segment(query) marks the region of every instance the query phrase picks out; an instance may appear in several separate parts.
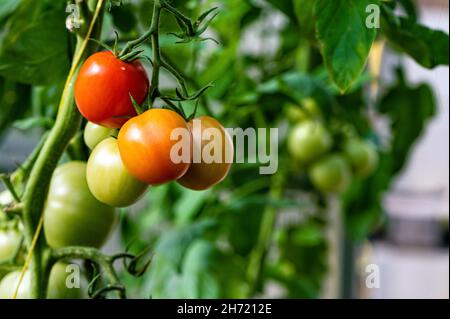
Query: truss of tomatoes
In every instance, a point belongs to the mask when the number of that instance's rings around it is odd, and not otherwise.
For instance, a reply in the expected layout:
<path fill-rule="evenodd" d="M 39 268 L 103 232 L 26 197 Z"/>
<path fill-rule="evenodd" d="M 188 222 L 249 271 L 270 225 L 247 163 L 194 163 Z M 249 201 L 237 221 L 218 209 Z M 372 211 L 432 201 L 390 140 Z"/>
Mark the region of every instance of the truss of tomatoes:
<path fill-rule="evenodd" d="M 87 146 L 92 149 L 86 168 L 87 183 L 92 194 L 101 202 L 114 207 L 123 207 L 131 205 L 145 192 L 149 185 L 158 185 L 174 181 L 187 188 L 195 190 L 203 190 L 209 188 L 223 180 L 228 174 L 231 164 L 225 161 L 208 163 L 202 161 L 193 163 L 189 160 L 176 163 L 171 159 L 171 150 L 178 141 L 171 139 L 172 132 L 177 129 L 185 129 L 189 134 L 191 152 L 194 145 L 200 146 L 200 151 L 212 141 L 202 141 L 202 133 L 209 128 L 216 128 L 221 133 L 220 140 L 211 140 L 220 144 L 223 149 L 233 152 L 232 140 L 227 132 L 217 120 L 207 116 L 195 118 L 201 122 L 201 131 L 193 135 L 192 122 L 188 122 L 176 112 L 168 109 L 152 108 L 138 115 L 132 99 L 139 105 L 143 103 L 149 93 L 149 79 L 140 61 L 125 62 L 116 57 L 111 51 L 95 53 L 89 57 L 81 67 L 74 86 L 75 102 L 80 112 L 89 122 L 85 129 L 84 136 Z"/>

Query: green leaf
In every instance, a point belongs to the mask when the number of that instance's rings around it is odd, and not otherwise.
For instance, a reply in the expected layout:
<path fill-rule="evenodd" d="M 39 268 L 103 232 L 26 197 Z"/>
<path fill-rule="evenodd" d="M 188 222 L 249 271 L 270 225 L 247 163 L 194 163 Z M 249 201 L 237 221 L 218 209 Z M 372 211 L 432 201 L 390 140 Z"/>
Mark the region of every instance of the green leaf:
<path fill-rule="evenodd" d="M 176 228 L 164 234 L 159 240 L 155 249 L 156 254 L 162 255 L 172 263 L 180 267 L 184 255 L 187 247 L 189 246 L 191 242 L 198 238 L 207 230 L 214 226 L 216 224 L 211 220 L 205 220 L 196 223 L 181 227 Z"/>
<path fill-rule="evenodd" d="M 378 109 L 380 113 L 388 115 L 391 121 L 391 130 L 393 134 L 392 143 L 393 173 L 396 174 L 402 169 L 406 162 L 413 145 L 423 132 L 427 123 L 436 114 L 436 101 L 431 87 L 426 84 L 421 84 L 415 87 L 408 86 L 404 81 L 402 71 L 398 69 L 399 75 L 399 85 L 389 90 L 381 100 Z"/>
<path fill-rule="evenodd" d="M 6 128 L 10 126 L 13 121 L 17 119 L 22 117 L 29 107 L 31 102 L 31 89 L 29 85 L 21 84 L 16 83 L 12 81 L 6 80 L 0 76 L 0 139 Z"/>
<path fill-rule="evenodd" d="M 114 25 L 121 31 L 125 33 L 131 32 L 135 28 L 137 24 L 137 20 L 133 10 L 133 5 L 129 3 L 125 3 L 119 6 L 115 6 L 111 9 L 111 13 L 113 20 Z"/>
<path fill-rule="evenodd" d="M 17 8 L 21 1 L 22 0 L 4 0 L 0 1 L 0 22 L 14 12 L 16 8 Z"/>
<path fill-rule="evenodd" d="M 11 19 L 11 24 L 3 41 L 3 45 L 0 54 L 0 74 L 8 78 L 19 82 L 40 85 L 44 85 L 54 83 L 62 79 L 67 72 L 69 65 L 69 60 L 67 52 L 67 32 L 65 28 L 65 12 L 61 10 L 55 10 L 43 12 L 39 14 L 37 19 L 29 24 L 29 14 L 19 10 Z"/>
<path fill-rule="evenodd" d="M 27 118 L 15 121 L 12 125 L 17 129 L 25 131 L 30 129 L 39 127 L 42 128 L 51 128 L 54 122 L 52 119 L 45 117 L 30 117 L 32 118 Z"/>
<path fill-rule="evenodd" d="M 404 52 L 410 56 L 421 65 L 427 68 L 433 68 L 439 65 L 449 65 L 449 38 L 448 34 L 442 31 L 431 29 L 417 23 L 412 19 L 401 17 L 396 17 L 392 11 L 383 5 L 383 18 L 381 21 L 381 30 L 388 40 L 390 45 L 397 50 Z"/>
<path fill-rule="evenodd" d="M 345 92 L 358 77 L 361 73 L 364 67 L 373 42 L 377 33 L 375 28 L 367 28 L 366 23 L 367 16 L 366 9 L 369 5 L 377 4 L 377 1 L 371 0 L 317 0 L 315 10 L 317 36 L 321 46 L 321 50 L 324 61 L 328 71 L 332 79 L 342 92 Z"/>

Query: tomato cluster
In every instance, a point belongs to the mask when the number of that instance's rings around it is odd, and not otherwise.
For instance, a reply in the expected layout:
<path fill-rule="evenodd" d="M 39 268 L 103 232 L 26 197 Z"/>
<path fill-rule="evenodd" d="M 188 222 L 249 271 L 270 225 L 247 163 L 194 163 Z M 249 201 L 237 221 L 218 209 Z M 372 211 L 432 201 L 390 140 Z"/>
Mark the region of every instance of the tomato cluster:
<path fill-rule="evenodd" d="M 138 115 L 133 100 L 140 106 L 149 93 L 149 81 L 144 69 L 139 61 L 127 62 L 122 61 L 110 52 L 100 52 L 90 56 L 82 66 L 75 82 L 75 100 L 80 113 L 89 121 L 84 132 L 84 139 L 87 146 L 92 150 L 86 166 L 86 181 L 91 194 L 100 202 L 112 207 L 123 207 L 131 205 L 145 192 L 149 185 L 158 185 L 172 181 L 176 181 L 184 187 L 195 190 L 204 190 L 222 181 L 228 173 L 231 163 L 223 161 L 209 162 L 202 159 L 194 162 L 192 155 L 196 150 L 203 154 L 203 148 L 214 146 L 233 153 L 233 145 L 230 136 L 219 122 L 210 117 L 204 116 L 188 121 L 175 111 L 159 108 L 152 108 Z M 183 129 L 186 133 L 185 147 L 178 151 L 188 152 L 187 161 L 174 161 L 173 156 L 179 141 L 173 133 Z M 214 128 L 220 133 L 207 140 L 203 138 L 204 131 L 210 128 Z M 192 121 L 197 121 L 201 126 L 200 132 L 194 132 Z"/>
<path fill-rule="evenodd" d="M 375 147 L 371 142 L 363 140 L 353 134 L 347 134 L 343 141 L 336 141 L 330 130 L 326 128 L 322 119 L 321 112 L 313 100 L 307 100 L 302 110 L 291 105 L 288 109 L 288 116 L 296 122 L 289 134 L 287 145 L 290 154 L 297 164 L 299 164 L 306 169 L 311 182 L 319 191 L 327 193 L 337 193 L 344 192 L 349 186 L 353 178 L 364 178 L 371 174 L 376 168 L 378 164 L 378 153 Z"/>

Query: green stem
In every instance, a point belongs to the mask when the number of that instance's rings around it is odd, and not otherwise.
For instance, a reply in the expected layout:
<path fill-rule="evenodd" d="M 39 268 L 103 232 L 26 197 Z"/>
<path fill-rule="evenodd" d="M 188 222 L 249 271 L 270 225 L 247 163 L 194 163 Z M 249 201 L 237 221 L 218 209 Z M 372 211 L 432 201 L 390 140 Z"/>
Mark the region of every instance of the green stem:
<path fill-rule="evenodd" d="M 52 260 L 56 261 L 62 259 L 78 259 L 89 260 L 101 266 L 104 271 L 109 279 L 110 285 L 122 285 L 113 266 L 114 261 L 118 258 L 115 256 L 106 256 L 101 252 L 97 249 L 89 247 L 78 247 L 74 246 L 72 247 L 65 247 L 53 250 L 51 256 L 52 256 Z M 125 291 L 120 289 L 117 293 L 118 293 L 118 297 L 123 299 L 126 298 Z M 123 256 L 129 256 L 128 254 Z"/>
<path fill-rule="evenodd" d="M 159 93 L 158 89 L 159 85 L 159 77 L 160 69 L 162 65 L 161 60 L 161 56 L 159 40 L 159 31 L 160 17 L 162 8 L 159 0 L 155 0 L 153 13 L 151 27 L 150 29 L 154 29 L 157 31 L 151 34 L 151 40 L 153 61 L 153 66 L 151 84 L 151 100 L 152 106 Z"/>
<path fill-rule="evenodd" d="M 82 56 L 79 60 L 74 62 L 64 91 L 61 98 L 60 107 L 55 123 L 48 136 L 31 171 L 25 190 L 23 198 L 23 209 L 25 236 L 28 247 L 30 247 L 42 214 L 51 178 L 60 158 L 69 142 L 77 131 L 81 123 L 81 117 L 74 104 L 74 96 L 73 89 L 76 73 L 72 70 L 78 70 L 81 64 L 93 50 L 95 44 L 90 43 L 85 47 L 83 47 L 84 38 L 77 36 L 77 44 L 74 56 Z M 30 260 L 31 284 L 31 296 L 34 298 L 45 298 L 48 278 L 47 265 L 48 261 L 45 257 L 48 248 L 43 237 L 40 236 Z M 102 20 L 100 16 L 96 24 L 94 35 L 98 36 Z"/>
<path fill-rule="evenodd" d="M 250 284 L 248 294 L 249 298 L 253 297 L 258 288 L 258 283 L 260 279 L 263 269 L 267 252 L 272 238 L 273 230 L 275 225 L 277 212 L 277 208 L 272 206 L 267 206 L 263 213 L 262 221 L 261 221 L 258 239 L 257 243 L 250 256 L 247 271 L 247 279 Z M 282 196 L 284 180 L 284 176 L 283 172 L 279 172 L 272 176 L 272 181 L 269 196 L 275 200 L 280 199 Z"/>

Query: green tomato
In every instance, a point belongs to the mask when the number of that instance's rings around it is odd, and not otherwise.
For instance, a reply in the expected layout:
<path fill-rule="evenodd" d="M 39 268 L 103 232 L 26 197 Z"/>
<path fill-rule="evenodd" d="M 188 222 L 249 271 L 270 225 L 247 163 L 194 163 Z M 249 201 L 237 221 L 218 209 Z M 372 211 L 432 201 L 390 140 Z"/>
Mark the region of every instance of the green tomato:
<path fill-rule="evenodd" d="M 372 143 L 368 142 L 358 139 L 351 139 L 345 143 L 344 148 L 344 153 L 348 160 L 355 174 L 360 177 L 364 177 L 370 175 L 376 169 L 379 160 L 377 151 L 375 147 Z"/>
<path fill-rule="evenodd" d="M 352 178 L 351 169 L 345 157 L 338 154 L 330 154 L 311 165 L 308 172 L 312 183 L 319 190 L 323 192 L 335 192 L 337 193 L 345 191 L 349 186 Z"/>
<path fill-rule="evenodd" d="M 43 226 L 46 239 L 50 247 L 55 248 L 67 246 L 86 246 L 101 247 L 108 238 L 117 221 L 117 217 L 114 208 L 100 202 L 93 196 L 89 190 L 86 179 L 86 162 L 74 161 L 63 164 L 55 170 L 50 186 L 49 192 L 44 212 L 44 222 Z"/>
<path fill-rule="evenodd" d="M 4 229 L 0 228 L 0 263 L 8 260 L 8 259 L 12 258 L 17 250 L 19 245 L 21 244 L 22 236 L 18 230 L 14 229 Z"/>
<path fill-rule="evenodd" d="M 306 117 L 312 119 L 322 119 L 323 117 L 321 109 L 318 106 L 316 101 L 312 98 L 304 98 L 301 103 Z"/>
<path fill-rule="evenodd" d="M 284 106 L 284 112 L 288 120 L 293 123 L 298 123 L 307 119 L 307 116 L 304 110 L 300 106 L 293 104 L 289 104 Z"/>
<path fill-rule="evenodd" d="M 84 296 L 83 289 L 85 285 L 79 266 L 75 264 L 73 265 L 63 262 L 57 262 L 53 267 L 50 274 L 48 290 L 47 291 L 47 299 L 79 299 Z"/>
<path fill-rule="evenodd" d="M 85 144 L 91 149 L 91 150 L 95 148 L 95 146 L 105 139 L 112 136 L 117 136 L 117 130 L 101 126 L 101 125 L 96 124 L 89 122 L 88 122 L 84 130 L 84 134 L 83 135 Z"/>
<path fill-rule="evenodd" d="M 111 206 L 120 207 L 128 206 L 137 201 L 146 190 L 148 185 L 140 181 L 128 172 L 123 163 L 120 156 L 117 139 L 111 137 L 104 140 L 97 145 L 92 152 L 87 163 L 87 183 L 92 194 L 100 201 Z"/>
<path fill-rule="evenodd" d="M 78 299 L 83 297 L 83 291 L 82 293 L 83 286 L 80 284 L 83 282 L 81 278 L 79 280 L 80 285 L 77 287 L 69 288 L 65 281 L 73 282 L 68 277 L 71 273 L 65 271 L 68 264 L 61 262 L 57 262 L 53 267 L 50 274 L 48 287 L 47 298 L 50 299 Z M 13 297 L 21 276 L 21 271 L 15 271 L 6 275 L 0 282 L 0 299 L 10 299 Z M 26 270 L 18 291 L 17 299 L 31 299 L 31 290 L 30 273 Z"/>
<path fill-rule="evenodd" d="M 294 127 L 288 138 L 288 150 L 293 157 L 303 163 L 308 163 L 315 160 L 329 151 L 332 146 L 332 138 L 329 132 L 325 129 L 323 125 L 317 122 L 309 121 L 302 122 Z"/>

